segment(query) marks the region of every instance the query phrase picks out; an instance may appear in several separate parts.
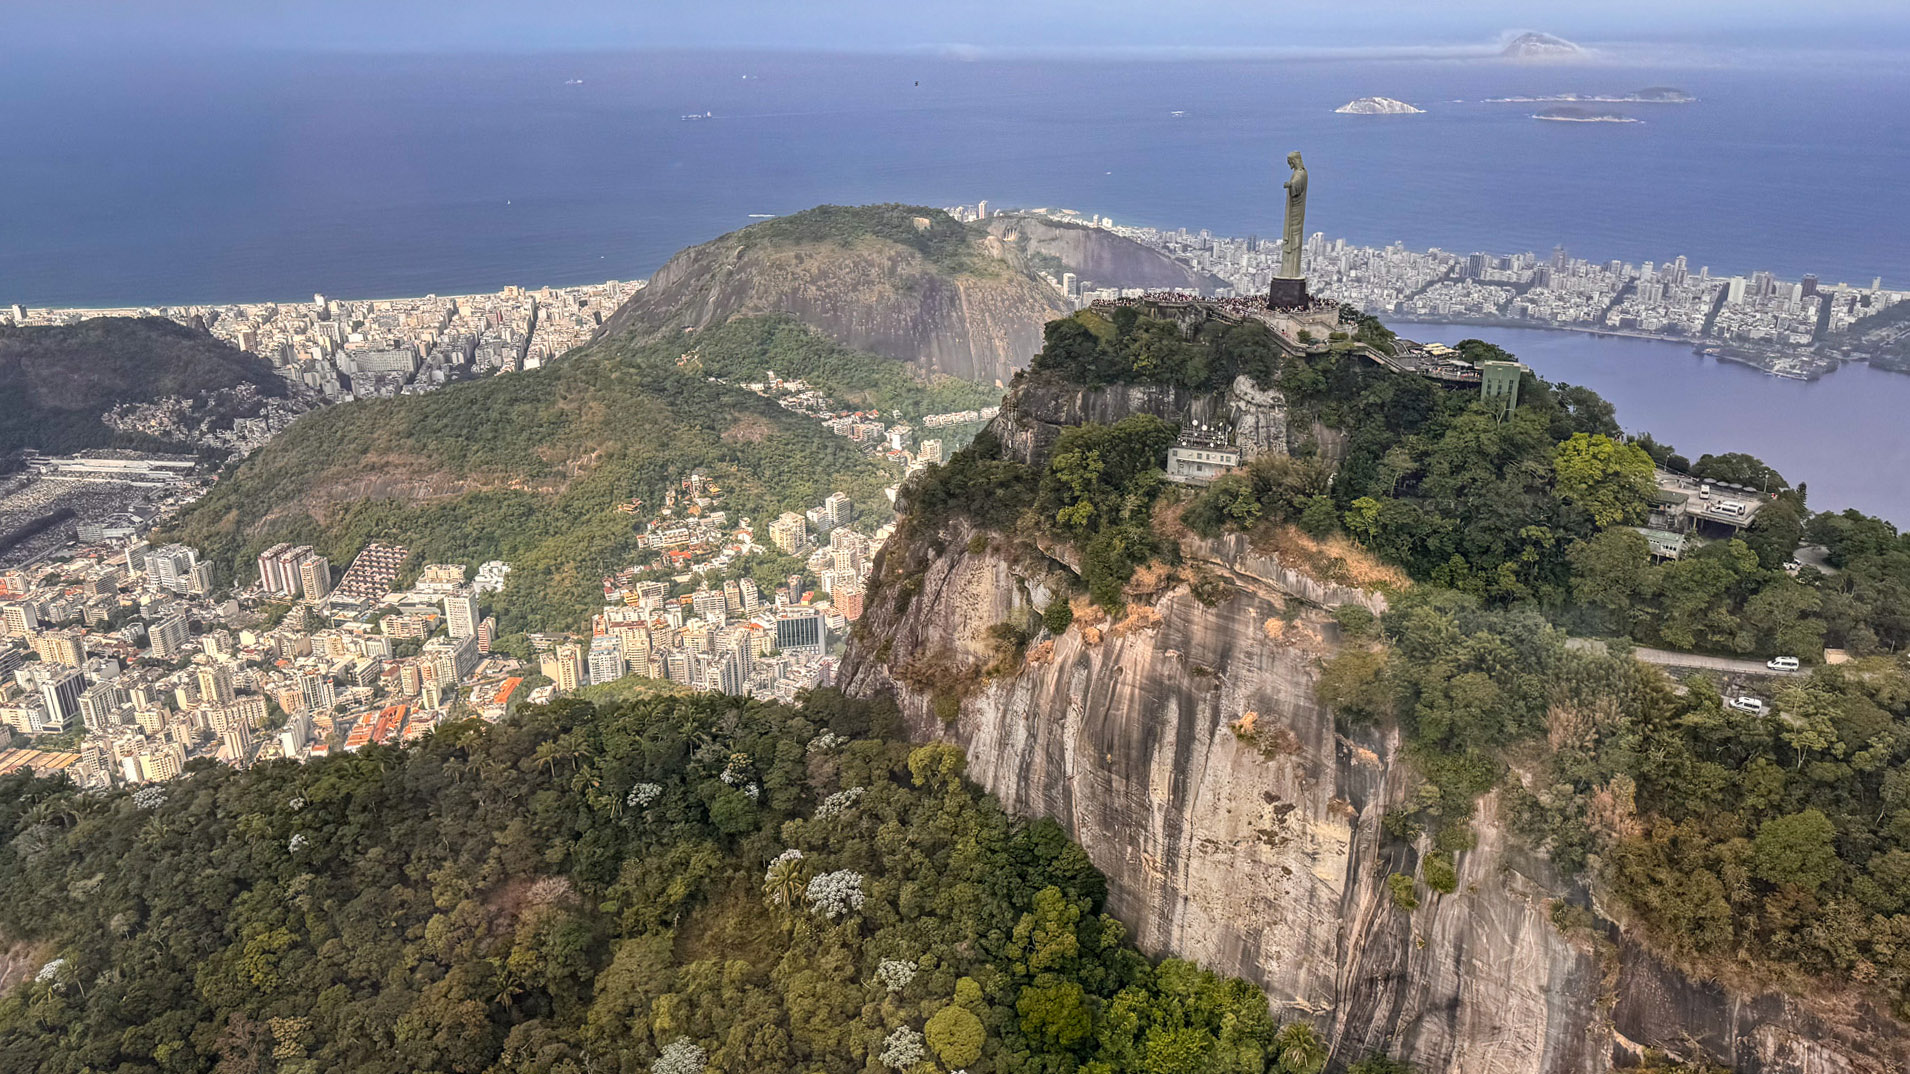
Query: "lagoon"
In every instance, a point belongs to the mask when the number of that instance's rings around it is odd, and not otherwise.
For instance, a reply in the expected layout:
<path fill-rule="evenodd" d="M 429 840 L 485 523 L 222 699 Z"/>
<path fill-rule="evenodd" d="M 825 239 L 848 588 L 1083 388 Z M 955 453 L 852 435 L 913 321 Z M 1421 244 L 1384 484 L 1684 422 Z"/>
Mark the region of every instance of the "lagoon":
<path fill-rule="evenodd" d="M 1776 377 L 1742 365 L 1700 356 L 1685 344 L 1568 331 L 1441 324 L 1403 324 L 1395 327 L 1405 336 L 1424 342 L 1454 343 L 1467 338 L 1486 339 L 1508 349 L 1548 380 L 1591 387 L 1615 405 L 1620 425 L 1629 433 L 1647 432 L 1694 460 L 1703 453 L 1747 452 L 1765 460 L 1794 484 L 1807 484 L 1808 505 L 1816 510 L 1856 509 L 1910 525 L 1910 376 L 1852 363 L 1815 382 Z"/>

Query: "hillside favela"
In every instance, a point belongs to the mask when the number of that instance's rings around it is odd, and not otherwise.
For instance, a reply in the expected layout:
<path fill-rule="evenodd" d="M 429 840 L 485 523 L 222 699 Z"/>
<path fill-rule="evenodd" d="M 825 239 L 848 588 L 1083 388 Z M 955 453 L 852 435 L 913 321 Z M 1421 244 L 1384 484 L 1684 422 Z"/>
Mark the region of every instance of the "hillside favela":
<path fill-rule="evenodd" d="M 1853 2 L 1670 10 L 1568 1 L 1543 12 L 1497 0 L 1286 11 L 1221 0 L 1186 21 L 1135 8 L 975 1 L 638 12 L 601 0 L 554 0 L 532 19 L 497 4 L 204 1 L 190 29 L 162 11 L 26 0 L 7 33 L 25 46 L 1 74 L 0 193 L 18 220 L 0 249 L 0 1074 L 1609 1074 L 1882 1074 L 1910 1069 L 1910 305 L 1899 103 L 1910 90 L 1910 15 Z"/>

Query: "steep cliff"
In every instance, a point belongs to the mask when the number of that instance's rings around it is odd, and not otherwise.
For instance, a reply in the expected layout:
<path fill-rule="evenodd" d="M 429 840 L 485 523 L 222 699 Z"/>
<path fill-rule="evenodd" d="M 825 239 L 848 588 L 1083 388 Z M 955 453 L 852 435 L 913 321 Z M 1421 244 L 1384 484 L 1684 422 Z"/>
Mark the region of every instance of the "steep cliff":
<path fill-rule="evenodd" d="M 845 346 L 915 363 L 924 369 L 988 383 L 1007 379 L 1021 359 L 1038 349 L 1044 322 L 1068 310 L 1061 295 L 1029 268 L 1026 259 L 1012 245 L 965 226 L 940 211 L 920 207 L 889 205 L 851 208 L 827 206 L 750 226 L 677 254 L 601 328 L 599 338 L 632 332 L 640 340 L 724 322 L 734 317 L 770 313 L 789 313 Z"/>
<path fill-rule="evenodd" d="M 1513 835 L 1498 795 L 1486 796 L 1473 823 L 1477 845 L 1457 855 L 1457 888 L 1402 910 L 1387 879 L 1417 869 L 1417 848 L 1386 837 L 1379 823 L 1418 783 L 1395 731 L 1344 731 L 1314 697 L 1320 662 L 1343 645 L 1331 608 L 1348 602 L 1383 611 L 1379 593 L 1320 580 L 1326 556 L 1294 535 L 1180 540 L 1181 565 L 1137 574 L 1127 617 L 1111 624 L 1079 600 L 1075 621 L 1057 635 L 1040 628 L 1038 612 L 1072 588 L 1078 555 L 1069 546 L 982 531 L 957 518 L 905 527 L 884 553 L 869 606 L 841 671 L 842 685 L 856 695 L 895 694 L 916 736 L 956 741 L 968 751 L 970 773 L 1014 811 L 1058 818 L 1109 877 L 1110 905 L 1148 952 L 1177 954 L 1259 983 L 1280 1014 L 1310 1016 L 1330 1042 L 1335 1070 L 1377 1051 L 1409 1059 L 1425 1074 L 1591 1074 L 1658 1053 L 1723 1060 L 1746 1074 L 1881 1073 L 1910 1063 L 1901 1027 L 1858 1003 L 1840 1010 L 1688 980 L 1591 912 L 1597 899 Z M 1189 398 L 1168 389 L 1110 388 L 1084 392 L 1030 376 L 1017 385 L 995 427 L 1006 456 L 1039 459 L 1062 425 L 1148 413 L 1177 420 L 1226 407 L 1268 427 L 1287 418 L 1274 392 L 1246 405 L 1235 395 Z M 1002 622 L 1033 630 L 1025 652 L 1003 652 Z M 1339 578 L 1360 579 L 1354 551 L 1340 548 Z"/>
<path fill-rule="evenodd" d="M 1229 284 L 1215 275 L 1195 270 L 1154 249 L 1104 229 L 1028 215 L 1010 214 L 991 217 L 984 223 L 987 232 L 1038 260 L 1053 259 L 1048 269 L 1074 272 L 1085 285 L 1110 288 L 1138 288 L 1209 292 Z"/>

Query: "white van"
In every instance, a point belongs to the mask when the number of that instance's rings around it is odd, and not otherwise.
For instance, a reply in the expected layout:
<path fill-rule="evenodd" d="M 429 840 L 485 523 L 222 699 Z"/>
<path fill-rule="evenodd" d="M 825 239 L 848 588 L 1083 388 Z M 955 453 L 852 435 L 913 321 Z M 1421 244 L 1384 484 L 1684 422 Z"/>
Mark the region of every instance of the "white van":
<path fill-rule="evenodd" d="M 1796 656 L 1778 656 L 1767 661 L 1767 669 L 1778 672 L 1795 672 L 1799 670 L 1801 664 Z"/>
<path fill-rule="evenodd" d="M 1748 695 L 1732 698 L 1726 702 L 1728 708 L 1741 712 L 1761 716 L 1767 712 L 1767 705 L 1760 699 Z"/>

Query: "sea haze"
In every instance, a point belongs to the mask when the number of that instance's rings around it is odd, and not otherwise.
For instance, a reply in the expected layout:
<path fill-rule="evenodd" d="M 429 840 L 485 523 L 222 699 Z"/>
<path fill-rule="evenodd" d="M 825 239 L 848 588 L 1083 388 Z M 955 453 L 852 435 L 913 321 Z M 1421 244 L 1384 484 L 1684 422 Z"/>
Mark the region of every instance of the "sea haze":
<path fill-rule="evenodd" d="M 1135 223 L 1269 234 L 1278 231 L 1275 163 L 1291 148 L 1304 149 L 1313 180 L 1309 227 L 1362 243 L 1512 251 L 1564 244 L 1581 256 L 1639 261 L 1688 254 L 1694 266 L 1910 285 L 1910 204 L 1897 195 L 1910 168 L 1910 70 L 1877 64 L 1691 69 L 1410 61 L 967 62 L 943 58 L 670 54 L 499 57 L 250 55 L 84 66 L 54 58 L 10 57 L 0 76 L 10 135 L 0 142 L 0 301 L 41 305 L 97 305 L 454 292 L 644 276 L 677 249 L 746 223 L 752 213 L 785 213 L 826 201 L 1071 206 Z M 1686 106 L 1611 106 L 1643 117 L 1642 124 L 1556 124 L 1529 119 L 1536 105 L 1457 103 L 1492 96 L 1631 90 L 1674 84 L 1702 98 Z M 1420 116 L 1343 116 L 1333 109 L 1367 94 L 1397 97 L 1428 109 Z"/>

